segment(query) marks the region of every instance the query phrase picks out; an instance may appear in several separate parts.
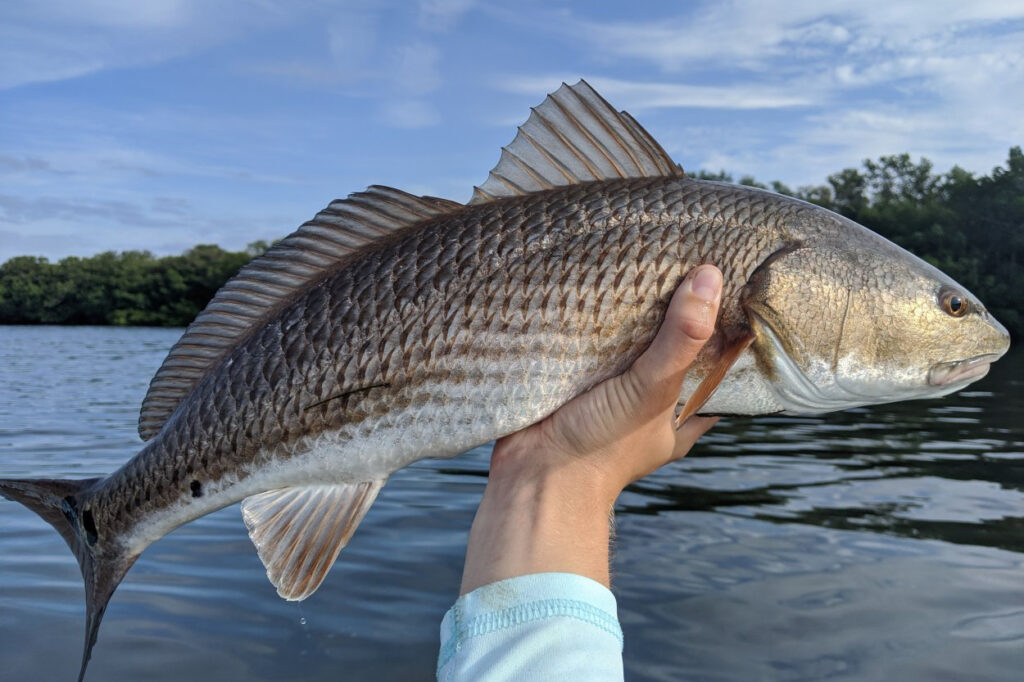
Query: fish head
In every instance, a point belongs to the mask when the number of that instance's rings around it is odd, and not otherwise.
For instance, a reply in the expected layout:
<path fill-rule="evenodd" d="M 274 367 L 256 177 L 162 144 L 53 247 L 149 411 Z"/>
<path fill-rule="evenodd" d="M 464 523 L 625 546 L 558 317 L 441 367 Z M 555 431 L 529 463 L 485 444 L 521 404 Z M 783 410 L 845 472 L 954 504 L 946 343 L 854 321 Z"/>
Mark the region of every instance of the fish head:
<path fill-rule="evenodd" d="M 817 230 L 807 230 L 763 262 L 749 278 L 741 300 L 755 338 L 751 349 L 783 410 L 788 413 L 820 413 L 856 406 L 947 395 L 981 378 L 1009 346 L 1009 333 L 970 291 L 933 266 L 856 223 L 822 209 Z"/>

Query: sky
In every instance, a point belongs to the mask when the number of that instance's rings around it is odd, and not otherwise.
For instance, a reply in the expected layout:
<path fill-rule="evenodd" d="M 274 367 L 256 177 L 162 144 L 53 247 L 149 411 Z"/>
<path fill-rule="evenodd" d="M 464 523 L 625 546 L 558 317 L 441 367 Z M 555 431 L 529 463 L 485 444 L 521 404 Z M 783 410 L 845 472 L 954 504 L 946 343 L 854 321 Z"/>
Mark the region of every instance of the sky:
<path fill-rule="evenodd" d="M 562 83 L 584 78 L 615 106 L 631 112 L 685 169 L 721 170 L 796 186 L 823 183 L 828 174 L 880 155 L 906 152 L 931 159 L 940 172 L 956 164 L 980 175 L 1005 162 L 1010 146 L 1024 144 L 1024 2 L 1017 0 L 776 2 L 751 0 L 653 2 L 456 0 L 318 2 L 306 0 L 6 0 L 0 4 L 0 262 L 17 255 L 63 256 L 132 249 L 172 255 L 204 242 L 236 250 L 255 240 L 282 238 L 333 200 L 375 183 L 466 202 L 534 106 Z"/>

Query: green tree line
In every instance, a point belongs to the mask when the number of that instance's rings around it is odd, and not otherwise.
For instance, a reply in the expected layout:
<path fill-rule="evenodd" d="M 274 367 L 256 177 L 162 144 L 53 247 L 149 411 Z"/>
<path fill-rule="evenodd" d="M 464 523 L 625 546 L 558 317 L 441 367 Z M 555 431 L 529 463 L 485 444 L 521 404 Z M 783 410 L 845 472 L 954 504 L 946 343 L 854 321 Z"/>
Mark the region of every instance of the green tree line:
<path fill-rule="evenodd" d="M 202 310 L 217 290 L 247 262 L 265 251 L 268 245 L 264 242 L 254 242 L 242 251 L 227 251 L 215 245 L 199 245 L 178 256 L 156 257 L 145 251 L 105 252 L 89 257 L 67 257 L 54 264 L 41 257 L 21 256 L 10 259 L 0 266 L 0 324 L 66 324 L 107 325 L 185 326 Z"/>
<path fill-rule="evenodd" d="M 1011 148 L 1005 166 L 997 166 L 989 175 L 976 175 L 958 167 L 938 175 L 928 159 L 913 160 L 908 153 L 865 160 L 861 168 L 848 168 L 829 176 L 825 184 L 793 189 L 777 181 L 767 186 L 746 175 L 739 183 L 769 189 L 826 207 L 863 224 L 939 267 L 974 292 L 1018 339 L 1024 335 L 1024 154 L 1019 146 Z M 178 256 L 156 257 L 147 252 L 106 252 L 88 258 L 70 257 L 51 264 L 45 257 L 19 256 L 0 265 L 0 324 L 79 324 L 181 326 L 188 324 L 226 280 L 248 261 L 268 248 L 265 242 L 255 242 L 242 251 L 230 252 L 213 245 L 199 245 Z M 697 172 L 697 178 L 734 181 L 728 173 Z"/>

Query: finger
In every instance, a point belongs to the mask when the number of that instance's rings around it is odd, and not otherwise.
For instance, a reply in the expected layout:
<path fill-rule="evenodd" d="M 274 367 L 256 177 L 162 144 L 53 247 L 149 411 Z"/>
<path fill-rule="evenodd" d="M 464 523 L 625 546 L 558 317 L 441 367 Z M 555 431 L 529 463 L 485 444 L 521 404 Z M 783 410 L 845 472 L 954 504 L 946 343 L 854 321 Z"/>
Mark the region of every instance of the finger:
<path fill-rule="evenodd" d="M 676 443 L 673 452 L 672 460 L 679 459 L 685 456 L 693 446 L 695 442 L 716 424 L 720 419 L 720 417 L 704 417 L 692 416 L 685 421 L 676 432 Z"/>
<path fill-rule="evenodd" d="M 659 401 L 676 402 L 685 371 L 714 332 L 720 301 L 722 285 L 722 274 L 714 265 L 702 265 L 690 272 L 673 295 L 660 329 L 650 346 L 634 363 L 629 372 L 644 394 L 656 396 Z"/>

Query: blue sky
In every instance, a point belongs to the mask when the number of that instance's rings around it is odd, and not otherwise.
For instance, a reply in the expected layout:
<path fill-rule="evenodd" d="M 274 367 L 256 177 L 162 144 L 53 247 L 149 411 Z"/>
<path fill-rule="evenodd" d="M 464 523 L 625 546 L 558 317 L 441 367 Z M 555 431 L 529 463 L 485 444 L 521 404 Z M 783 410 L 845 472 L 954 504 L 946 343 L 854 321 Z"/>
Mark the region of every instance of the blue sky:
<path fill-rule="evenodd" d="M 823 182 L 827 174 L 877 155 L 906 151 L 931 158 L 943 172 L 955 163 L 980 174 L 1005 161 L 1009 146 L 1024 142 L 1024 2 L 1015 1 L 836 1 L 560 2 L 445 0 L 355 2 L 190 0 L 8 0 L 0 5 L 0 261 L 15 255 L 87 255 L 111 248 L 177 253 L 199 242 L 232 247 L 284 236 L 333 199 L 376 183 L 466 201 L 533 106 L 560 84 L 584 77 L 616 107 L 630 111 L 686 169 L 719 169 L 797 185 Z"/>

